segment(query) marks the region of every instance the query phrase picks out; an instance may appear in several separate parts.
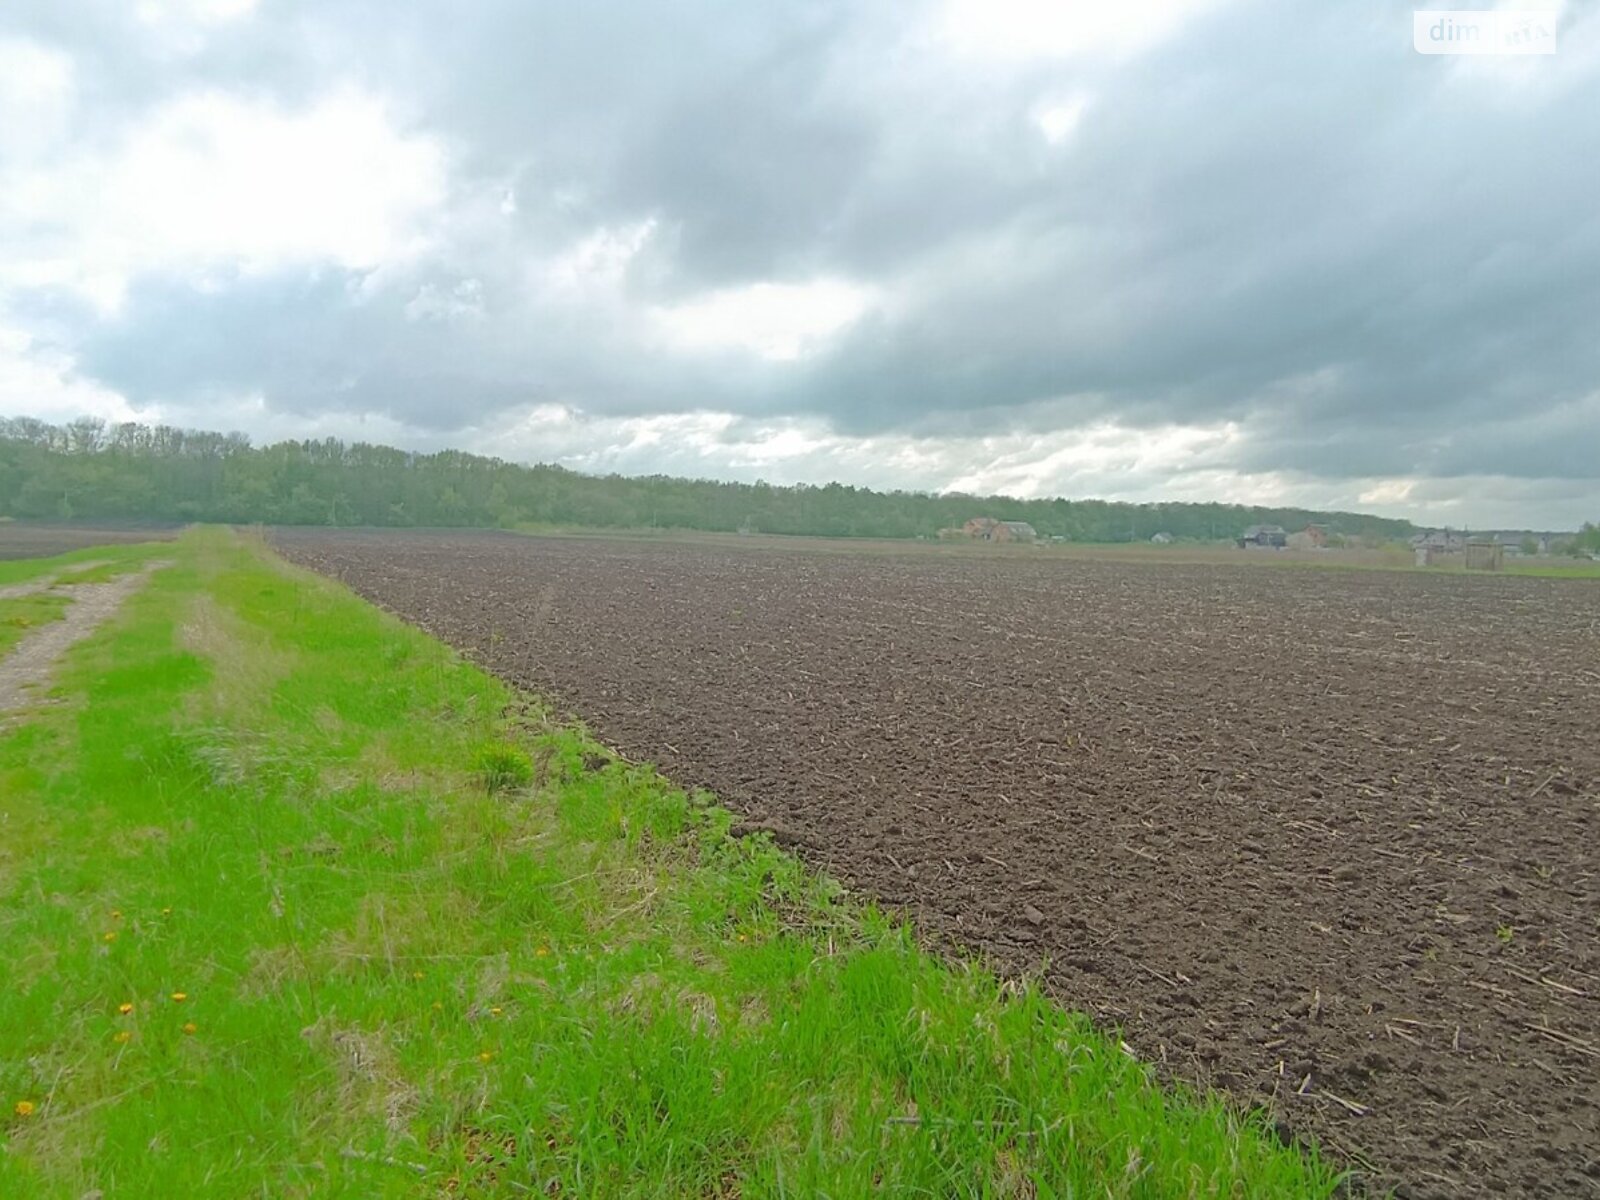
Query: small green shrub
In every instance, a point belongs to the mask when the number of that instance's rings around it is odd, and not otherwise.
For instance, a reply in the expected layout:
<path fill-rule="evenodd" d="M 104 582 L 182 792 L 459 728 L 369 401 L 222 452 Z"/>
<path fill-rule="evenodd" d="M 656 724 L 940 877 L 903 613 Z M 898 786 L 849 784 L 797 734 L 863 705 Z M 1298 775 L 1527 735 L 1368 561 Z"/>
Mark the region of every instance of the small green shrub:
<path fill-rule="evenodd" d="M 492 795 L 499 792 L 519 790 L 528 786 L 533 780 L 533 765 L 530 757 L 523 749 L 508 743 L 495 743 L 484 746 L 478 753 L 476 767 L 477 773 L 487 792 Z"/>

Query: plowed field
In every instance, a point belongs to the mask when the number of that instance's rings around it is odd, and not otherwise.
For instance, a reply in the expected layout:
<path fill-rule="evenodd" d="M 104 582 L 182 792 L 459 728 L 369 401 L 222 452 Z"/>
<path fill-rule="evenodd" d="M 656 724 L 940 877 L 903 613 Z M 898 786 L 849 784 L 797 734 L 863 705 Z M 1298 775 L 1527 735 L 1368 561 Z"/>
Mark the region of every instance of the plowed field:
<path fill-rule="evenodd" d="M 172 540 L 179 527 L 168 525 L 110 525 L 0 521 L 0 561 L 20 559 L 50 557 L 96 546 Z"/>
<path fill-rule="evenodd" d="M 1582 581 L 1102 562 L 1037 552 L 879 554 L 497 535 L 280 530 L 279 548 L 441 637 L 510 680 L 558 699 L 628 755 L 655 761 L 680 782 L 713 788 L 726 804 L 857 888 L 907 910 L 923 929 L 1014 970 L 1039 970 L 1059 1000 L 1118 1026 L 1137 1055 L 1272 1107 L 1287 1128 L 1308 1131 L 1404 1195 L 1600 1194 L 1600 588 Z"/>

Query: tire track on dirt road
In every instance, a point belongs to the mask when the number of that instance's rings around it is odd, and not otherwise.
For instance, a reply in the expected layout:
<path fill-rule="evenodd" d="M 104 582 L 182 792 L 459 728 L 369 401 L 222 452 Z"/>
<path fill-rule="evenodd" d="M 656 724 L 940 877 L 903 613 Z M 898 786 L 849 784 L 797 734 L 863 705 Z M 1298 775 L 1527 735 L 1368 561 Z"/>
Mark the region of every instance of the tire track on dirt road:
<path fill-rule="evenodd" d="M 107 565 L 102 559 L 73 565 L 70 569 L 65 569 L 16 584 L 0 586 L 0 600 L 8 600 L 19 599 L 40 593 L 50 591 L 70 579 L 75 574 L 80 574 Z"/>
<path fill-rule="evenodd" d="M 154 571 L 172 564 L 162 559 L 105 583 L 74 584 L 69 587 L 40 587 L 31 590 L 38 592 L 50 591 L 69 597 L 71 602 L 61 619 L 40 627 L 23 638 L 8 655 L 0 659 L 0 718 L 7 717 L 32 702 L 32 690 L 47 682 L 56 663 L 73 646 L 91 634 L 117 612 L 123 602 L 143 585 Z"/>

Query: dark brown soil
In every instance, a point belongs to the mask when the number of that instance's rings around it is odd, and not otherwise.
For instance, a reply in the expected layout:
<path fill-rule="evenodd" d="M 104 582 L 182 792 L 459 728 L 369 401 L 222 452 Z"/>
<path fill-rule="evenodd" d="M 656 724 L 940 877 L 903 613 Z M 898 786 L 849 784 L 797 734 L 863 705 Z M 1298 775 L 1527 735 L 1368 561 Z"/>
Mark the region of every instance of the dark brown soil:
<path fill-rule="evenodd" d="M 1416 1196 L 1600 1194 L 1600 587 L 1581 581 L 1095 562 L 1050 554 L 827 554 L 673 543 L 528 539 L 509 535 L 281 532 L 277 542 L 291 558 L 337 577 L 518 683 L 558 698 L 628 755 L 654 760 L 681 783 L 711 787 L 730 806 L 861 890 L 905 908 L 925 930 L 987 954 L 1004 969 L 1040 969 L 1056 997 L 1118 1027 L 1139 1055 L 1272 1108 L 1286 1128 L 1312 1133 L 1374 1181 Z"/>
<path fill-rule="evenodd" d="M 96 523 L 0 521 L 0 561 L 53 556 L 95 546 L 172 540 L 179 530 L 179 526 L 159 526 Z"/>

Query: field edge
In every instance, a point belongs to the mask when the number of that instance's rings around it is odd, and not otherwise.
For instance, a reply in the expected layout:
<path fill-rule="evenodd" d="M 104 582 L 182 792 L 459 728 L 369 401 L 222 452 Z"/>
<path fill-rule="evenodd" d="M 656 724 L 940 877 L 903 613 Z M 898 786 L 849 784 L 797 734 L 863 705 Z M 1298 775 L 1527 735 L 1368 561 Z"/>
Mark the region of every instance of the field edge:
<path fill-rule="evenodd" d="M 35 900 L 0 935 L 0 948 L 21 965 L 17 987 L 0 1001 L 0 1185 L 19 1194 L 77 1195 L 117 1177 L 123 1186 L 185 1187 L 215 1167 L 138 1151 L 140 1145 L 214 1143 L 237 1102 L 223 1099 L 234 1073 L 288 1071 L 250 1123 L 274 1153 L 239 1166 L 239 1182 L 298 1190 L 285 1162 L 318 1162 L 311 1178 L 359 1194 L 513 1194 L 513 1175 L 606 1195 L 661 1187 L 710 1195 L 982 1182 L 981 1195 L 1060 1195 L 1088 1185 L 1115 1195 L 1330 1196 L 1340 1180 L 1312 1149 L 1280 1147 L 1265 1114 L 1156 1082 L 1153 1071 L 1034 987 L 922 949 L 911 926 L 840 890 L 763 835 L 735 837 L 731 812 L 637 764 L 336 582 L 289 564 L 255 539 L 203 529 L 162 548 L 180 559 L 62 666 L 67 703 L 0 739 L 0 771 L 25 833 L 0 860 L 0 896 Z M 208 1002 L 214 1042 L 128 1022 L 180 978 Z M 237 894 L 189 932 L 156 915 L 205 908 L 207 865 L 237 872 Z M 252 828 L 230 832 L 218 806 L 253 804 Z M 122 839 L 152 828 L 166 832 L 129 852 Z M 301 914 L 285 940 L 283 911 Z"/>

